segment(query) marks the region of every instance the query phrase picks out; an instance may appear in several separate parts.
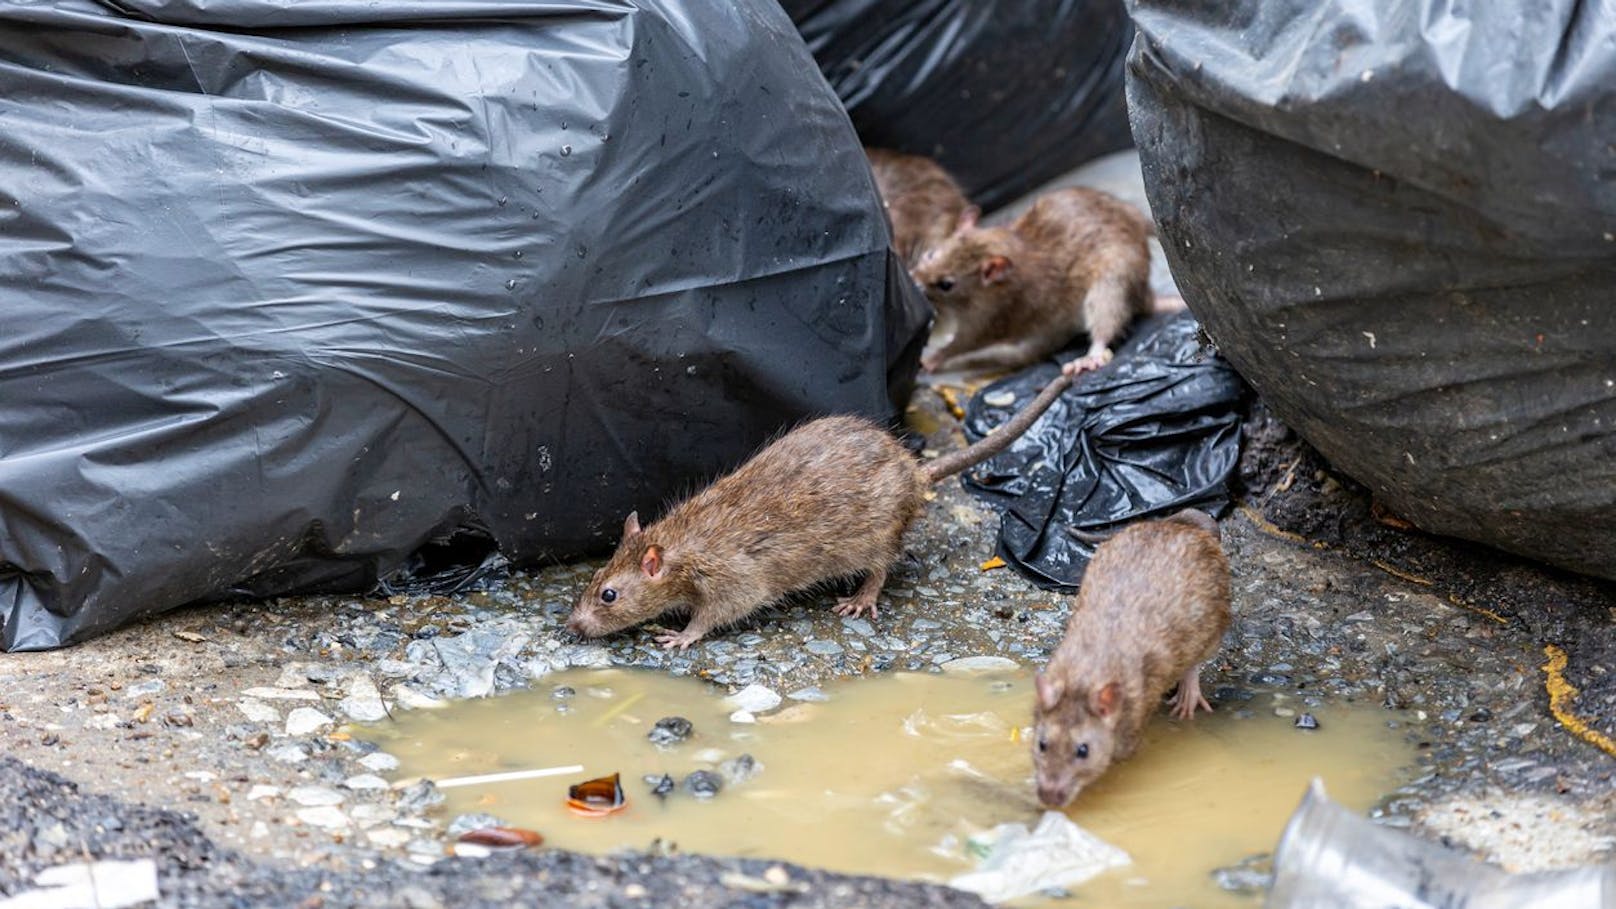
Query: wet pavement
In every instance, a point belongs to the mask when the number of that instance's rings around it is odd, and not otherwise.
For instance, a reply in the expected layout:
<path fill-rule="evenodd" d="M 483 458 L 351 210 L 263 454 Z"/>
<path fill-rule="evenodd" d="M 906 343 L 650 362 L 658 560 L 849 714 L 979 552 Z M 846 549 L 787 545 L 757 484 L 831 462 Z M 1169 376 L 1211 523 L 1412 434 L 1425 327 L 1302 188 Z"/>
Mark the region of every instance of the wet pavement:
<path fill-rule="evenodd" d="M 445 858 L 444 817 L 430 788 L 393 789 L 393 760 L 344 728 L 459 697 L 480 697 L 526 686 L 568 667 L 640 666 L 703 679 L 730 692 L 753 686 L 806 698 L 829 680 L 900 670 L 934 671 L 955 660 L 995 657 L 1038 666 L 1059 640 L 1070 598 L 1039 591 L 1007 568 L 989 569 L 998 517 L 950 481 L 939 487 L 885 588 L 878 618 L 842 619 L 830 612 L 831 594 L 800 596 L 680 653 L 658 649 L 648 628 L 599 641 L 579 641 L 561 631 L 569 605 L 593 564 L 522 571 L 457 596 L 311 597 L 183 610 L 60 652 L 0 656 L 0 847 L 0 894 L 18 893 L 40 868 L 84 857 L 159 855 L 165 905 L 317 906 L 642 905 L 975 905 L 974 897 L 938 888 L 786 868 L 786 890 L 768 864 L 678 856 L 591 859 L 551 850 L 485 859 Z M 1243 503 L 1222 522 L 1234 575 L 1235 624 L 1202 682 L 1217 708 L 1239 710 L 1257 691 L 1378 704 L 1419 750 L 1416 780 L 1383 800 L 1373 814 L 1523 871 L 1609 859 L 1616 821 L 1616 586 L 1543 569 L 1491 550 L 1428 537 L 1387 515 L 1258 409 L 1242 463 Z M 944 393 L 921 387 L 908 416 L 932 452 L 958 447 L 962 436 Z"/>

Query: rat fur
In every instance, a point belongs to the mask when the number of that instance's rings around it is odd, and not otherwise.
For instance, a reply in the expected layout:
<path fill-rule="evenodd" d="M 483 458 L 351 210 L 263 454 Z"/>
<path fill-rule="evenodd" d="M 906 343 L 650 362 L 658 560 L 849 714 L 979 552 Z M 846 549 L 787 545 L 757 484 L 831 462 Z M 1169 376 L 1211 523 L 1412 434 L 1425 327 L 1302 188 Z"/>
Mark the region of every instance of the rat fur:
<path fill-rule="evenodd" d="M 937 163 L 929 158 L 882 149 L 866 148 L 866 153 L 892 229 L 894 249 L 908 268 L 913 268 L 926 251 L 937 246 L 955 231 L 969 203 L 956 181 Z"/>
<path fill-rule="evenodd" d="M 1072 383 L 1064 374 L 1051 381 L 1034 400 L 989 435 L 968 447 L 922 464 L 879 425 L 858 416 L 833 416 L 810 421 L 779 438 L 731 473 L 669 510 L 659 521 L 643 529 L 635 513 L 626 518 L 619 547 L 581 593 L 567 622 L 568 629 L 587 636 L 602 636 L 680 609 L 689 612 L 685 629 L 657 636 L 663 646 L 687 648 L 716 627 L 731 624 L 791 592 L 847 577 L 864 576 L 855 594 L 838 601 L 841 615 L 876 614 L 876 601 L 891 564 L 901 552 L 903 535 L 923 510 L 928 486 L 999 453 L 1028 428 Z"/>
<path fill-rule="evenodd" d="M 1212 710 L 1200 692 L 1199 666 L 1215 654 L 1230 623 L 1230 575 L 1215 521 L 1203 512 L 1187 509 L 1168 518 L 1132 524 L 1098 547 L 1087 569 L 1063 639 L 1036 680 L 1033 751 L 1038 798 L 1048 807 L 1060 808 L 1137 748 L 1144 728 L 1166 692 L 1178 685 L 1171 703 L 1173 716 L 1189 720 L 1197 707 Z"/>
<path fill-rule="evenodd" d="M 972 207 L 962 214 L 957 231 L 922 255 L 911 273 L 938 311 L 937 346 L 926 354 L 922 366 L 931 371 L 951 370 L 1014 369 L 1046 357 L 1065 347 L 1077 335 L 1087 333 L 1091 342 L 1085 356 L 1066 365 L 1069 375 L 1100 367 L 1111 360 L 1112 348 L 1135 317 L 1153 311 L 1154 302 L 1149 285 L 1151 223 L 1136 208 L 1102 191 L 1074 186 L 1045 194 L 1008 226 L 984 227 L 977 224 L 978 211 Z"/>

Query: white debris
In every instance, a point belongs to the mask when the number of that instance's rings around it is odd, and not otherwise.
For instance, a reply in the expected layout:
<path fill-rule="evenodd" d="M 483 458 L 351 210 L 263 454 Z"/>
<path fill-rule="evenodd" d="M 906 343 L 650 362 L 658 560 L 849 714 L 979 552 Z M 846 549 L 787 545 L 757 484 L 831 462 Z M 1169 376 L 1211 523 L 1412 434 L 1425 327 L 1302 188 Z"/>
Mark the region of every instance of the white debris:
<path fill-rule="evenodd" d="M 76 863 L 49 868 L 39 873 L 33 880 L 37 887 L 0 900 L 0 909 L 120 909 L 158 900 L 160 896 L 155 863 L 150 858 L 130 861 L 101 861 L 88 864 Z"/>
<path fill-rule="evenodd" d="M 290 712 L 286 721 L 286 734 L 293 736 L 302 736 L 315 734 L 334 727 L 334 720 L 317 709 L 306 707 L 299 707 Z"/>
<path fill-rule="evenodd" d="M 293 743 L 287 743 L 267 750 L 266 754 L 273 759 L 283 763 L 296 764 L 307 760 L 309 755 L 307 749 L 301 745 Z"/>
<path fill-rule="evenodd" d="M 256 801 L 262 799 L 279 797 L 282 793 L 282 789 L 277 786 L 260 784 L 252 786 L 247 795 L 247 801 Z"/>
<path fill-rule="evenodd" d="M 407 830 L 391 826 L 367 831 L 365 836 L 371 845 L 382 848 L 395 848 L 404 846 L 413 838 L 413 834 Z"/>
<path fill-rule="evenodd" d="M 731 710 L 758 713 L 766 712 L 779 706 L 782 701 L 781 695 L 764 685 L 754 683 L 725 699 L 723 704 Z"/>
<path fill-rule="evenodd" d="M 1052 888 L 1064 888 L 1079 884 L 1111 868 L 1130 864 L 1131 860 L 1125 852 L 1095 837 L 1058 812 L 1046 811 L 1035 829 L 1029 832 L 1023 824 L 1000 824 L 988 833 L 969 839 L 973 847 L 987 848 L 987 853 L 976 870 L 956 876 L 949 883 L 953 887 L 975 893 L 990 902 L 1004 902 Z"/>
<path fill-rule="evenodd" d="M 361 774 L 347 778 L 342 785 L 349 789 L 358 791 L 367 790 L 380 790 L 389 788 L 387 781 L 381 777 L 373 774 Z"/>
<path fill-rule="evenodd" d="M 730 722 L 740 724 L 755 724 L 757 720 L 756 716 L 751 712 L 746 710 L 736 710 L 728 716 Z"/>

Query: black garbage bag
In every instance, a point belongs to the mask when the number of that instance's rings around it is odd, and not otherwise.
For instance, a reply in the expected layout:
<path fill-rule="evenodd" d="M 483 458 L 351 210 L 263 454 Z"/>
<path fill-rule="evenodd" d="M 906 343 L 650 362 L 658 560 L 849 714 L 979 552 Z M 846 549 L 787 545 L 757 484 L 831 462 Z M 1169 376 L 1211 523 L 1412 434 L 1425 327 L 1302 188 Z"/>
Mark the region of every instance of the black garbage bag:
<path fill-rule="evenodd" d="M 1131 146 L 1124 96 L 1124 63 L 1133 33 L 1120 0 L 781 0 L 843 101 L 865 143 L 933 157 L 944 165 L 976 203 L 992 210 L 1093 158 Z"/>
<path fill-rule="evenodd" d="M 1566 1 L 1466 5 L 1390 0 L 1240 0 L 1208 7 L 1142 0 L 1133 7 L 1139 36 L 1131 62 L 1130 99 L 1149 197 L 1177 285 L 1222 352 L 1286 423 L 1392 510 L 1428 531 L 1475 540 L 1587 573 L 1616 579 L 1616 180 L 1616 20 L 1605 6 Z"/>
<path fill-rule="evenodd" d="M 853 129 L 790 22 L 771 0 L 716 4 L 663 0 L 559 4 L 542 0 L 339 3 L 328 0 L 48 0 L 0 6 L 0 432 L 0 641 L 8 651 L 60 646 L 156 611 L 214 598 L 369 588 L 440 575 L 457 585 L 496 550 L 518 564 L 610 548 L 629 509 L 651 514 L 673 494 L 738 462 L 781 425 L 828 411 L 890 417 L 909 389 L 928 311 L 889 253 L 885 222 Z"/>
<path fill-rule="evenodd" d="M 1155 317 L 1139 327 L 1106 369 L 1085 374 L 1033 427 L 1007 450 L 964 474 L 964 486 L 1003 509 L 997 554 L 1042 588 L 1074 591 L 1097 545 L 1131 521 L 1167 515 L 1190 506 L 1220 517 L 1230 504 L 1229 484 L 1238 466 L 1243 384 L 1227 363 L 1203 346 L 1196 320 L 1183 313 Z M 1060 372 L 1058 362 L 1039 365 L 985 387 L 967 403 L 964 430 L 973 442 L 1006 420 Z M 1074 350 L 1058 356 L 1060 363 L 1081 356 L 1084 351 Z"/>

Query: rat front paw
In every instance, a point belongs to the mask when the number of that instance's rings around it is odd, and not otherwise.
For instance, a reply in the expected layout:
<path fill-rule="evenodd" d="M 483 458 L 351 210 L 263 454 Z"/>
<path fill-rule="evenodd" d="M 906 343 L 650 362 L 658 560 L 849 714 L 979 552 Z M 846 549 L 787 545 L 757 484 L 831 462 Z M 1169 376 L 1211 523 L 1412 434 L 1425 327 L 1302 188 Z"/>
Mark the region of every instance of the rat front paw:
<path fill-rule="evenodd" d="M 655 641 L 665 648 L 670 649 L 677 648 L 684 651 L 703 636 L 698 633 L 693 633 L 687 630 L 682 632 L 661 634 L 656 636 Z"/>
<path fill-rule="evenodd" d="M 1113 358 L 1113 352 L 1107 348 L 1099 352 L 1090 354 L 1064 364 L 1062 368 L 1063 375 L 1076 376 L 1088 371 L 1096 370 L 1110 363 Z"/>

